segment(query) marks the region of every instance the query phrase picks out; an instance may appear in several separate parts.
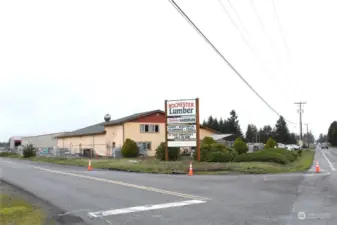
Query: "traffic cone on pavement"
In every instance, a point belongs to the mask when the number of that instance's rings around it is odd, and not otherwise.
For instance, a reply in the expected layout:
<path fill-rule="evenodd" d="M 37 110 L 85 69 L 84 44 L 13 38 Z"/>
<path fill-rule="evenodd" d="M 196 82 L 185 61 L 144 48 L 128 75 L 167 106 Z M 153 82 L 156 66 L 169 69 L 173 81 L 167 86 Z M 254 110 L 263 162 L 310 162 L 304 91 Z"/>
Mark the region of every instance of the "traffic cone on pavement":
<path fill-rule="evenodd" d="M 191 176 L 193 176 L 193 172 L 192 163 L 191 161 L 189 168 L 189 171 L 188 175 Z"/>
<path fill-rule="evenodd" d="M 92 171 L 91 160 L 89 160 L 88 165 L 88 171 Z"/>
<path fill-rule="evenodd" d="M 318 163 L 318 160 L 316 160 L 316 173 L 320 173 L 320 167 Z"/>

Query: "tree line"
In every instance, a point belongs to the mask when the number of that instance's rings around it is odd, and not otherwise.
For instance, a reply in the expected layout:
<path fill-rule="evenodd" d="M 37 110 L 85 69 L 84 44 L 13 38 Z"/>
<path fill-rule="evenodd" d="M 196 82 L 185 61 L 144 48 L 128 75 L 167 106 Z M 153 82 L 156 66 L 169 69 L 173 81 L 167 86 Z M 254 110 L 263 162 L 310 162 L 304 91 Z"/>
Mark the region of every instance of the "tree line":
<path fill-rule="evenodd" d="M 248 125 L 244 136 L 242 132 L 241 128 L 239 124 L 238 116 L 235 110 L 232 110 L 229 117 L 226 119 L 209 116 L 208 119 L 203 121 L 203 125 L 224 134 L 229 133 L 234 135 L 243 139 L 247 142 L 253 142 L 266 143 L 269 137 L 273 138 L 276 142 L 286 144 L 296 144 L 299 139 L 299 136 L 289 131 L 287 124 L 284 117 L 280 116 L 276 123 L 274 127 L 267 125 L 260 128 L 253 124 Z M 304 134 L 303 139 L 305 144 L 308 143 L 314 143 L 315 141 L 314 135 L 310 131 L 308 134 Z"/>
<path fill-rule="evenodd" d="M 328 134 L 326 135 L 325 136 L 321 134 L 320 137 L 322 136 L 322 141 L 319 142 L 323 143 L 321 142 L 327 142 L 327 141 L 333 146 L 337 146 L 337 121 L 333 121 L 330 125 L 328 130 Z"/>

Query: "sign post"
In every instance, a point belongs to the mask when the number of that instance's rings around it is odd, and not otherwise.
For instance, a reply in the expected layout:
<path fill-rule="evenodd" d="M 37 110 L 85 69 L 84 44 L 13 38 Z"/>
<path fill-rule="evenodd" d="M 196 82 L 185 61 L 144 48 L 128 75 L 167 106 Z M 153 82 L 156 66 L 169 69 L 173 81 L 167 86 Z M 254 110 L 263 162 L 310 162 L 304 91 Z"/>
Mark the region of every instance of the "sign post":
<path fill-rule="evenodd" d="M 199 110 L 199 98 L 195 99 L 173 100 L 165 100 L 165 113 L 166 117 L 165 122 L 165 140 L 166 144 L 165 151 L 165 160 L 168 160 L 168 147 L 195 147 L 197 152 L 197 160 L 200 161 L 200 133 Z"/>

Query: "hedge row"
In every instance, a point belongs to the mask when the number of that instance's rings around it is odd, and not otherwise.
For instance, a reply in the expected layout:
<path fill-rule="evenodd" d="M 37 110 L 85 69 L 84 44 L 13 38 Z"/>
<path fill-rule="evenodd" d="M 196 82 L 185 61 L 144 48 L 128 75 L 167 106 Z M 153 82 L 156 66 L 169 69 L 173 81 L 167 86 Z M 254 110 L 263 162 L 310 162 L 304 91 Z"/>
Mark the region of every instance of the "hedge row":
<path fill-rule="evenodd" d="M 249 153 L 242 154 L 236 157 L 233 161 L 238 162 L 254 162 L 252 161 L 259 162 L 272 162 L 280 164 L 286 164 L 292 162 L 293 162 L 298 159 L 299 154 L 296 152 L 291 152 L 287 150 L 283 149 L 265 149 L 260 151 Z"/>

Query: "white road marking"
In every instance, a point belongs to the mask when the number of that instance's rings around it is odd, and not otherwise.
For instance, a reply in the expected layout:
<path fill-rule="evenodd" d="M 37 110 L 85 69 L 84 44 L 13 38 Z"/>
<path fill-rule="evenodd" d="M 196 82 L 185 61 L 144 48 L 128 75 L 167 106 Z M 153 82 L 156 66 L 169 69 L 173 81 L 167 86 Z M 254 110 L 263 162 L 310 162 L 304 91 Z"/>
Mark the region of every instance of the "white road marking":
<path fill-rule="evenodd" d="M 207 201 L 197 200 L 191 200 L 187 201 L 175 202 L 155 205 L 149 205 L 132 207 L 119 209 L 114 209 L 105 211 L 91 212 L 87 214 L 92 217 L 97 218 L 114 215 L 131 213 L 145 211 L 162 209 L 167 208 L 178 207 L 190 205 L 197 204 L 205 203 Z"/>
<path fill-rule="evenodd" d="M 108 179 L 95 177 L 78 174 L 73 173 L 63 172 L 55 170 L 46 169 L 41 167 L 34 166 L 30 166 L 33 168 L 45 171 L 52 173 L 54 173 L 71 176 L 88 179 L 103 182 L 125 186 L 134 188 L 144 190 L 170 195 L 180 197 L 191 199 L 209 200 L 209 198 L 192 195 L 176 192 L 169 191 L 161 189 L 145 186 L 122 182 L 114 180 L 110 180 Z"/>
<path fill-rule="evenodd" d="M 336 171 L 336 170 L 334 166 L 330 161 L 328 158 L 325 154 L 323 150 L 321 150 L 322 154 L 328 163 L 331 168 L 332 171 Z"/>
<path fill-rule="evenodd" d="M 1 160 L 0 161 L 2 163 L 14 164 L 14 162 Z"/>

